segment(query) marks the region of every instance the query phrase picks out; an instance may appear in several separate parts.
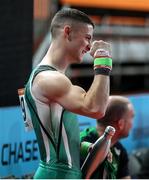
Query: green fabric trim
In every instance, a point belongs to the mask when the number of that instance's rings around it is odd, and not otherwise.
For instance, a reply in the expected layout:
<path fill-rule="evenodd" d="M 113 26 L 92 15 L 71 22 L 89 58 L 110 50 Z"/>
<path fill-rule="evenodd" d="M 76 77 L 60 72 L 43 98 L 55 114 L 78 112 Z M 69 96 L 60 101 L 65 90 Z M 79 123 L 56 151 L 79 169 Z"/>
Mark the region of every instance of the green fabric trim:
<path fill-rule="evenodd" d="M 96 135 L 98 138 L 98 134 L 97 131 L 95 127 L 91 127 L 89 128 L 88 128 L 82 131 L 80 134 L 81 147 L 80 154 L 83 159 L 85 159 L 88 154 L 88 149 L 89 147 L 92 143 L 86 141 L 83 139 L 91 133 L 97 134 Z"/>
<path fill-rule="evenodd" d="M 89 149 L 89 148 L 92 143 L 84 141 L 84 142 L 81 143 L 81 155 L 82 157 L 86 157 L 88 153 Z"/>
<path fill-rule="evenodd" d="M 108 160 L 105 160 L 104 162 L 104 166 L 107 172 L 107 177 L 105 178 L 110 179 L 116 179 L 117 170 L 117 166 L 115 167 L 113 163 L 108 162 Z"/>
<path fill-rule="evenodd" d="M 112 67 L 112 59 L 110 58 L 95 58 L 94 62 L 94 66 L 101 65 L 109 66 Z"/>

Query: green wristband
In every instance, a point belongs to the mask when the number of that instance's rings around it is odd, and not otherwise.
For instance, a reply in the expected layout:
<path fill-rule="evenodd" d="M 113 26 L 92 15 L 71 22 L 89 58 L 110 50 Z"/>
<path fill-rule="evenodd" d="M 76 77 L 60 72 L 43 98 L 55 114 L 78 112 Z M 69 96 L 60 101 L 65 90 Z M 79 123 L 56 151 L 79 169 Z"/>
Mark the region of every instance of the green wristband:
<path fill-rule="evenodd" d="M 94 66 L 103 65 L 112 67 L 112 59 L 110 58 L 95 58 L 94 62 Z"/>
<path fill-rule="evenodd" d="M 90 147 L 92 143 L 84 141 L 81 143 L 81 155 L 84 159 L 86 157 L 89 151 L 89 147 Z"/>

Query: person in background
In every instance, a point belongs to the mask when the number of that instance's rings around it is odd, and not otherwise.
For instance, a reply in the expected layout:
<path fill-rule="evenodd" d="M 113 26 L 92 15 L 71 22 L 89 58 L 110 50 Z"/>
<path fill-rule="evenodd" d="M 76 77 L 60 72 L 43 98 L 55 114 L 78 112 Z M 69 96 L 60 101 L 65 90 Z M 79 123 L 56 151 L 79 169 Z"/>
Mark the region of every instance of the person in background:
<path fill-rule="evenodd" d="M 27 84 L 25 85 L 24 98 L 28 107 L 31 118 L 37 139 L 41 159 L 37 170 L 33 178 L 47 179 L 45 178 L 52 179 L 50 178 L 59 179 L 73 179 L 81 178 L 80 159 L 80 140 L 79 133 L 80 135 L 79 126 L 75 114 L 78 114 L 94 118 L 102 118 L 105 113 L 109 96 L 109 76 L 112 68 L 111 49 L 110 44 L 101 40 L 92 42 L 94 25 L 90 18 L 84 13 L 76 9 L 66 8 L 57 12 L 53 18 L 51 24 L 51 34 L 52 38 L 50 46 L 46 54 L 42 60 L 32 72 Z M 69 65 L 75 63 L 79 63 L 83 60 L 83 56 L 89 51 L 94 60 L 94 79 L 87 93 L 83 88 L 72 84 L 68 77 L 64 74 Z"/>
<path fill-rule="evenodd" d="M 116 131 L 111 141 L 111 147 L 107 157 L 98 167 L 94 172 L 91 177 L 91 178 L 96 179 L 108 178 L 109 179 L 129 179 L 131 178 L 129 173 L 128 162 L 129 162 L 127 152 L 123 145 L 118 141 L 122 138 L 126 138 L 128 136 L 133 124 L 134 110 L 133 106 L 129 99 L 126 97 L 113 95 L 115 96 L 110 96 L 109 99 L 108 106 L 104 117 L 97 119 L 97 126 L 95 127 L 88 128 L 81 132 L 80 137 L 81 138 L 81 142 L 88 141 L 86 142 L 94 143 L 103 133 L 106 127 L 110 125 L 114 127 Z M 81 158 L 81 164 L 83 163 L 84 159 L 85 158 Z"/>

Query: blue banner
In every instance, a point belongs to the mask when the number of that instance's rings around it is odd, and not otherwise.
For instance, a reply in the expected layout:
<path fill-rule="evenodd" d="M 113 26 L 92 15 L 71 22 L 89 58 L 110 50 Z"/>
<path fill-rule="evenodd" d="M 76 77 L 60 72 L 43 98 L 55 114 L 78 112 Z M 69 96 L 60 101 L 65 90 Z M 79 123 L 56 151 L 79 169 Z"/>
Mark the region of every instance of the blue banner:
<path fill-rule="evenodd" d="M 12 175 L 16 177 L 20 177 L 27 174 L 33 174 L 38 165 L 39 159 L 39 155 L 37 141 L 35 137 L 34 131 L 28 132 L 25 131 L 24 127 L 23 118 L 20 107 L 12 107 L 8 108 L 1 108 L 0 111 L 0 177 L 12 176 Z"/>

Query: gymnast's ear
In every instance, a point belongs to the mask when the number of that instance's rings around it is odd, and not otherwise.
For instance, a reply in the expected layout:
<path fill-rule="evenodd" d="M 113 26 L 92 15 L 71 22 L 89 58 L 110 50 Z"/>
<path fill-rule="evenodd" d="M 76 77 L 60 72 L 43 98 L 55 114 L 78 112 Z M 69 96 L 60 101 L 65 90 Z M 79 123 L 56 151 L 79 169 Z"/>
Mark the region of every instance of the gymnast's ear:
<path fill-rule="evenodd" d="M 118 120 L 118 126 L 119 130 L 123 130 L 124 126 L 124 119 L 122 118 Z"/>
<path fill-rule="evenodd" d="M 71 35 L 72 30 L 71 26 L 67 25 L 65 25 L 64 28 L 64 37 L 68 39 L 70 42 L 72 40 Z"/>

